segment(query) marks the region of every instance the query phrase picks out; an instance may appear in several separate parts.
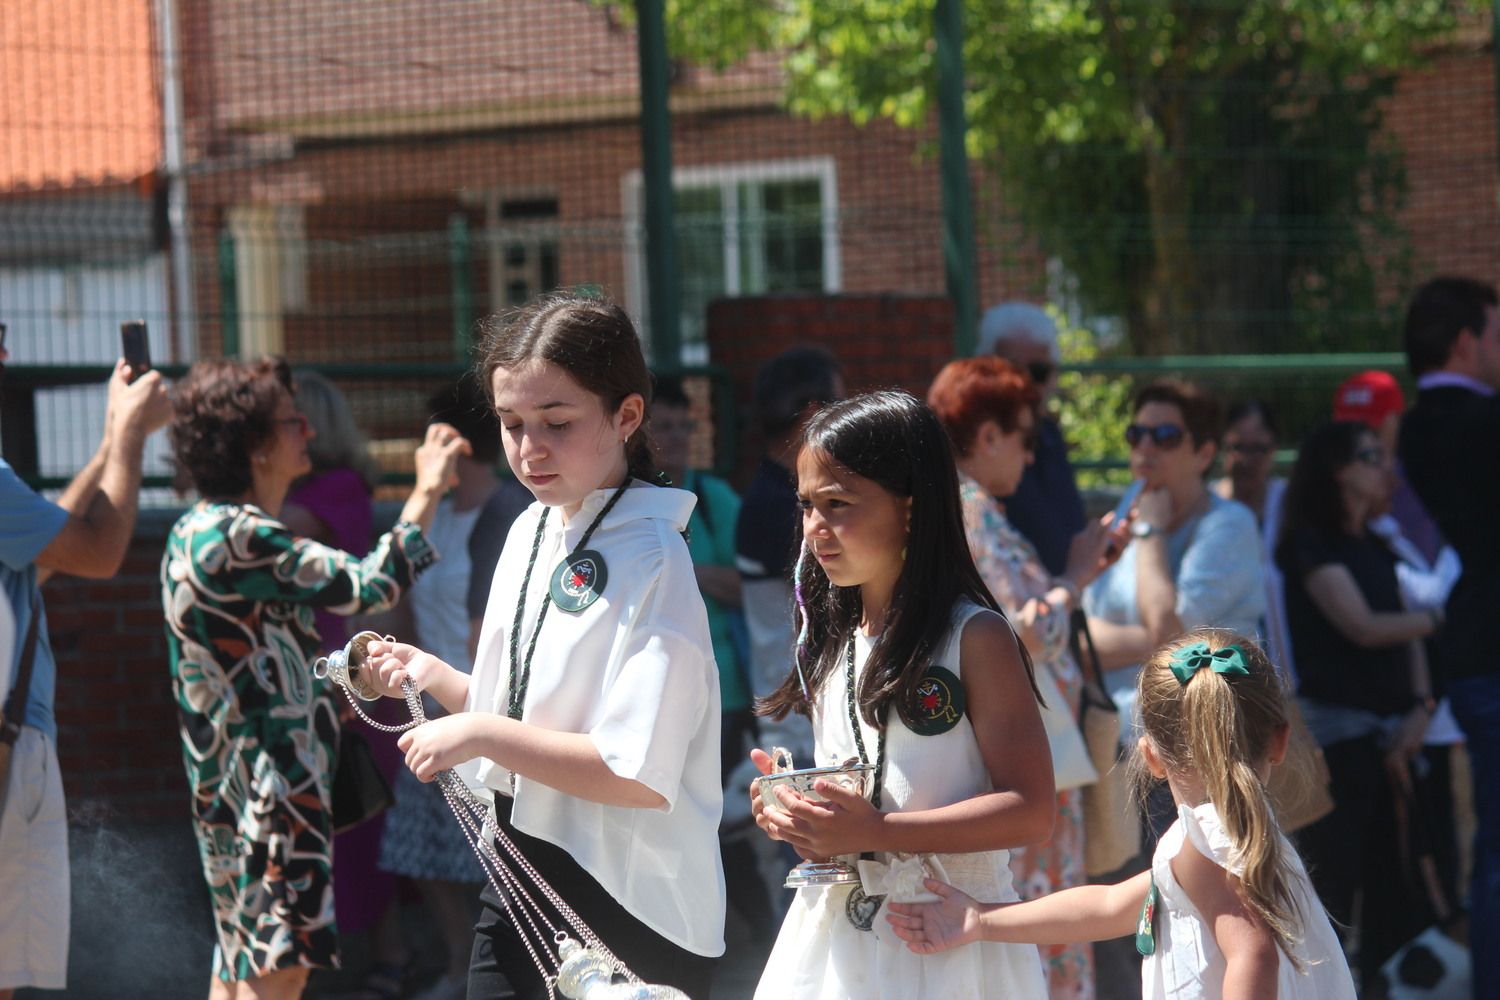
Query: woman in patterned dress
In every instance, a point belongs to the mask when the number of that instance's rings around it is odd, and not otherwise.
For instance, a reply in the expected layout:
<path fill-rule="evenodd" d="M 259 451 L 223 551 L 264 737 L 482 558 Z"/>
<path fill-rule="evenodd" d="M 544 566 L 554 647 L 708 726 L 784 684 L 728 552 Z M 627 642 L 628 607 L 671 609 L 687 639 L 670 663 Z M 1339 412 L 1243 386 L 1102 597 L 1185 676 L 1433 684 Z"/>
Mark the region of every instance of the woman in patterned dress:
<path fill-rule="evenodd" d="M 433 425 L 416 456 L 416 485 L 396 524 L 362 560 L 292 533 L 276 518 L 292 481 L 309 470 L 309 424 L 295 406 L 289 370 L 280 359 L 248 364 L 226 361 L 197 363 L 176 390 L 171 435 L 177 462 L 203 497 L 173 525 L 161 568 L 169 654 L 196 835 L 217 925 L 210 998 L 298 997 L 312 968 L 337 966 L 337 939 L 333 908 L 330 800 L 339 729 L 332 686 L 311 674 L 312 659 L 324 652 L 313 618 L 316 607 L 346 614 L 388 608 L 435 556 L 423 535 L 467 443 L 448 425 Z"/>
<path fill-rule="evenodd" d="M 929 389 L 928 402 L 947 428 L 958 456 L 961 502 L 967 538 L 980 574 L 1031 653 L 1036 671 L 1049 671 L 1076 721 L 1084 678 L 1069 649 L 1069 613 L 1082 589 L 1108 564 L 1112 515 L 1090 525 L 1073 540 L 1064 576 L 1050 578 L 1033 545 L 1014 528 L 1005 515 L 1003 498 L 1014 493 L 1033 452 L 1040 392 L 1021 368 L 996 357 L 984 356 L 952 362 L 941 371 Z M 1059 791 L 1052 839 L 1044 844 L 1012 851 L 1009 863 L 1021 898 L 1032 899 L 1087 882 L 1084 866 L 1084 831 L 1080 788 Z M 1049 994 L 1053 999 L 1094 997 L 1091 944 L 1042 947 Z"/>

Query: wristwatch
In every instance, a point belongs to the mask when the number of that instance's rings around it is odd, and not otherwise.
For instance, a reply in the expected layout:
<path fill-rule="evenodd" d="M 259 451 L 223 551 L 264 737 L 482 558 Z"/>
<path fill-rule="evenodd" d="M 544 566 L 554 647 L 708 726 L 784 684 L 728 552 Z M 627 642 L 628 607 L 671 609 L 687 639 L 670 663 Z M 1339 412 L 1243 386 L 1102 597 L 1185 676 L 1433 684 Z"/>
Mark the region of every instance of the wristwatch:
<path fill-rule="evenodd" d="M 1139 520 L 1135 520 L 1130 527 L 1130 532 L 1133 537 L 1140 539 L 1148 538 L 1158 530 L 1153 524 Z"/>

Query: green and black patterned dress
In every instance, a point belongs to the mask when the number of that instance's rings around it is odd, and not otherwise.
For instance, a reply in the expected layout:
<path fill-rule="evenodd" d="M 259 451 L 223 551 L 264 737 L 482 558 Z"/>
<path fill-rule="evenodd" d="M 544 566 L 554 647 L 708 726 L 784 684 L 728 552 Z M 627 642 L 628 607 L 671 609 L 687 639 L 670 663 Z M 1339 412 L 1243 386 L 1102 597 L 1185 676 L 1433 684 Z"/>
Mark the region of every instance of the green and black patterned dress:
<path fill-rule="evenodd" d="M 338 961 L 332 878 L 331 784 L 339 737 L 336 691 L 310 673 L 313 660 L 323 653 L 312 613 L 318 606 L 343 615 L 389 608 L 435 556 L 418 527 L 399 523 L 362 559 L 298 536 L 254 505 L 199 502 L 173 526 L 161 567 L 171 671 L 196 834 L 216 921 L 215 975 L 224 980 L 243 980 L 294 967 L 335 967 Z"/>

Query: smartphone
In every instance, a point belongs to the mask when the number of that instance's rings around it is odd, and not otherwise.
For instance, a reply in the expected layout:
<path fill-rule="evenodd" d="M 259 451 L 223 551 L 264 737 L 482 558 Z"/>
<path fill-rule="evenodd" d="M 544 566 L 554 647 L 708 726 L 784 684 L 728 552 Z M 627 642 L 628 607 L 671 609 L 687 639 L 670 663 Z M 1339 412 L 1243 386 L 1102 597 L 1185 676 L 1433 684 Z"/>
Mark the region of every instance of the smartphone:
<path fill-rule="evenodd" d="M 1114 511 L 1114 519 L 1112 523 L 1117 525 L 1127 518 L 1143 490 L 1144 484 L 1142 480 L 1136 479 L 1128 485 Z M 1114 558 L 1119 548 L 1116 542 L 1111 541 L 1107 553 L 1108 558 Z"/>
<path fill-rule="evenodd" d="M 1126 518 L 1143 491 L 1144 484 L 1143 480 L 1135 479 L 1128 485 L 1114 511 L 1117 522 Z"/>
<path fill-rule="evenodd" d="M 125 321 L 120 326 L 123 357 L 129 369 L 128 377 L 131 381 L 150 370 L 151 366 L 146 322 L 142 320 Z"/>

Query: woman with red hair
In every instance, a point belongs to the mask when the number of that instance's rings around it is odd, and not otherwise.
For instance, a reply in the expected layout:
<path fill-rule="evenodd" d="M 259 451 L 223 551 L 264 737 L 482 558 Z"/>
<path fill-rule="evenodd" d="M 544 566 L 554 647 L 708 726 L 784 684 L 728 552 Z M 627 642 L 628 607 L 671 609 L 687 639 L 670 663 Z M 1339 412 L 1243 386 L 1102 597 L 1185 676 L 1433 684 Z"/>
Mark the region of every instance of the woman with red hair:
<path fill-rule="evenodd" d="M 926 399 L 947 430 L 954 447 L 959 473 L 961 502 L 968 541 L 981 575 L 1030 652 L 1038 674 L 1048 672 L 1076 722 L 1084 683 L 1080 669 L 1069 649 L 1069 619 L 1081 591 L 1112 559 L 1112 514 L 1089 526 L 1073 540 L 1065 574 L 1051 578 L 1032 544 L 1005 518 L 1004 499 L 1015 492 L 1034 447 L 1041 393 L 1022 368 L 993 355 L 952 361 L 936 377 Z M 1029 900 L 1086 882 L 1081 789 L 1059 791 L 1052 839 L 1044 844 L 1011 852 L 1011 867 L 1018 893 Z M 1042 947 L 1050 997 L 1091 998 L 1094 994 L 1091 944 Z"/>

